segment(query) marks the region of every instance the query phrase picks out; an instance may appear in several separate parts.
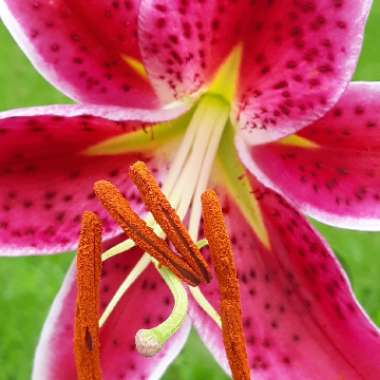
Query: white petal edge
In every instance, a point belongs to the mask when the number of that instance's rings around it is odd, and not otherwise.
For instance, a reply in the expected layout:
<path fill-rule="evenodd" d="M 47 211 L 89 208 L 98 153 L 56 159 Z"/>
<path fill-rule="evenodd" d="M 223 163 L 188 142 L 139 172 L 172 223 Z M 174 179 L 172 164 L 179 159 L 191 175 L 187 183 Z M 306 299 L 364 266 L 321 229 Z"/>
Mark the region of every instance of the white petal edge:
<path fill-rule="evenodd" d="M 15 117 L 36 116 L 50 115 L 68 117 L 72 117 L 84 115 L 88 115 L 118 121 L 131 121 L 154 122 L 160 122 L 175 119 L 190 109 L 193 103 L 191 100 L 184 102 L 179 102 L 173 103 L 166 107 L 155 110 L 149 110 L 134 108 L 127 108 L 115 106 L 103 106 L 87 104 L 59 105 L 40 106 L 16 109 L 0 112 L 0 119 Z"/>

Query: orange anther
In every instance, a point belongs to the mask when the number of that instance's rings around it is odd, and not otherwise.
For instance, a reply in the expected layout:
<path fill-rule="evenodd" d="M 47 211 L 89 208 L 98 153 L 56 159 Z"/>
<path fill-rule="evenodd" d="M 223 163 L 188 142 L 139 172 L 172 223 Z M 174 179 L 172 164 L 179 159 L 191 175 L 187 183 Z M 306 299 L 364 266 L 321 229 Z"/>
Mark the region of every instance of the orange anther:
<path fill-rule="evenodd" d="M 209 190 L 202 194 L 202 204 L 204 227 L 205 234 L 210 248 L 212 262 L 214 266 L 221 296 L 221 318 L 224 343 L 233 378 L 235 380 L 250 380 L 250 372 L 242 323 L 242 317 L 239 286 L 230 240 L 225 225 L 222 210 L 216 192 Z"/>
<path fill-rule="evenodd" d="M 108 212 L 130 238 L 143 250 L 147 252 L 157 260 L 161 264 L 167 267 L 182 280 L 190 285 L 195 286 L 199 284 L 201 279 L 187 263 L 180 257 L 173 252 L 171 250 L 165 241 L 156 235 L 152 229 L 132 210 L 127 200 L 113 184 L 104 180 L 95 183 L 94 190 L 96 195 Z"/>
<path fill-rule="evenodd" d="M 193 270 L 196 273 L 206 282 L 210 282 L 211 276 L 207 263 L 203 257 L 176 213 L 165 196 L 162 192 L 154 177 L 144 162 L 138 161 L 131 166 L 129 172 L 130 177 L 138 189 L 145 204 L 176 249 L 181 256 Z"/>
<path fill-rule="evenodd" d="M 99 287 L 101 271 L 101 241 L 102 225 L 97 215 L 91 212 L 84 212 L 82 218 L 79 245 L 77 253 L 77 276 L 76 274 L 77 288 L 76 310 L 74 326 L 74 349 L 78 380 L 101 380 L 99 332 Z"/>

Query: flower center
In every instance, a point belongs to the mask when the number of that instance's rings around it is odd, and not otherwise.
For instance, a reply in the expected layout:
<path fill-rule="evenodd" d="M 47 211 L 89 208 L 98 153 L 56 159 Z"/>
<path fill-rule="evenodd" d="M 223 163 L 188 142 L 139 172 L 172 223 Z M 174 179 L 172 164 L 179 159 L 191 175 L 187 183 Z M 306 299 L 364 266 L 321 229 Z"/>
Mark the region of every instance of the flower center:
<path fill-rule="evenodd" d="M 108 183 L 101 181 L 95 185 L 95 192 L 105 207 L 133 241 L 128 239 L 102 254 L 103 261 L 117 254 L 123 253 L 137 244 L 152 256 L 167 267 L 170 271 L 157 265 L 157 261 L 153 261 L 173 295 L 175 305 L 168 319 L 153 329 L 139 331 L 136 337 L 136 347 L 143 354 L 152 356 L 176 332 L 186 318 L 188 305 L 187 294 L 183 286 L 182 281 L 187 283 L 194 298 L 213 320 L 220 326 L 221 324 L 219 315 L 208 302 L 196 285 L 203 281 L 207 283 L 210 279 L 206 263 L 192 242 L 197 240 L 201 217 L 201 195 L 206 189 L 221 137 L 229 118 L 230 106 L 220 95 L 209 93 L 202 96 L 194 112 L 178 150 L 175 155 L 161 190 L 169 200 L 164 197 L 155 182 L 144 169 L 144 165 L 134 164 L 129 173 L 151 213 L 146 219 L 147 226 L 138 222 L 139 218 L 130 208 L 119 192 Z M 102 326 L 123 295 L 148 266 L 150 261 L 147 255 L 143 256 L 126 278 L 101 316 L 99 325 Z M 162 238 L 167 237 L 172 242 L 180 256 L 172 254 Z M 187 214 L 189 218 L 189 237 L 186 230 L 180 228 L 181 222 Z M 178 217 L 170 211 L 172 206 L 176 210 Z M 149 227 L 153 227 L 153 231 Z"/>
<path fill-rule="evenodd" d="M 210 278 L 205 261 L 192 242 L 198 239 L 201 216 L 201 195 L 206 189 L 215 158 L 223 132 L 229 121 L 230 113 L 230 103 L 234 97 L 241 58 L 241 47 L 237 46 L 227 58 L 215 75 L 213 80 L 199 100 L 187 128 L 183 139 L 173 160 L 163 185 L 162 190 L 169 202 L 164 197 L 150 201 L 150 195 L 159 193 L 151 187 L 151 181 L 141 177 L 142 170 L 131 170 L 130 175 L 138 188 L 145 203 L 151 212 L 146 219 L 147 227 L 141 224 L 138 217 L 123 200 L 117 189 L 105 189 L 108 185 L 104 183 L 97 183 L 95 191 L 103 204 L 131 239 L 125 240 L 102 254 L 103 261 L 132 248 L 136 243 L 153 257 L 153 261 L 172 293 L 175 305 L 169 318 L 152 330 L 140 330 L 136 337 L 137 348 L 146 355 L 155 353 L 163 344 L 179 327 L 187 315 L 187 294 L 180 279 L 188 284 L 193 297 L 204 310 L 220 327 L 221 323 L 220 317 L 196 285 L 203 281 L 208 282 Z M 117 291 L 101 317 L 99 324 L 102 326 L 123 295 L 148 266 L 151 260 L 150 256 L 144 254 Z M 172 205 L 181 221 L 188 215 L 188 238 L 187 231 L 178 230 L 179 222 L 172 224 L 173 216 L 169 211 Z M 115 146 L 120 146 L 123 137 L 93 148 L 87 153 L 93 154 L 102 149 L 109 149 L 116 142 Z M 181 258 L 171 253 L 163 239 L 167 236 L 175 246 Z M 128 64 L 135 66 L 135 62 L 125 57 Z M 157 262 L 164 264 L 170 271 L 161 268 Z"/>

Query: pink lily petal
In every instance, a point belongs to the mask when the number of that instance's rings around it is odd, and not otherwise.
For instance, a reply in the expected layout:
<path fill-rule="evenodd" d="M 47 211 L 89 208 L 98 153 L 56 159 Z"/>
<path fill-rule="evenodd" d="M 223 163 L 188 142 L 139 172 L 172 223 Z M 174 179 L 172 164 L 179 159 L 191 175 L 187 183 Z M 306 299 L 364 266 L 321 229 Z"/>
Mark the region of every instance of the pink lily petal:
<path fill-rule="evenodd" d="M 271 248 L 267 249 L 261 244 L 232 197 L 220 187 L 219 193 L 223 202 L 239 273 L 243 311 L 243 321 L 253 379 L 260 380 L 278 379 L 301 380 L 339 379 L 352 380 L 377 380 L 380 375 L 380 338 L 379 333 L 356 301 L 346 277 L 331 251 L 306 220 L 279 195 L 260 185 L 254 179 L 250 178 L 254 195 L 259 203 L 270 239 Z M 192 309 L 193 321 L 205 343 L 225 368 L 220 331 L 195 305 Z M 203 288 L 206 296 L 214 305 L 218 305 L 218 293 L 214 282 Z"/>
<path fill-rule="evenodd" d="M 161 352 L 152 358 L 142 357 L 135 349 L 134 338 L 137 331 L 141 328 L 151 328 L 163 321 L 169 314 L 173 306 L 171 295 L 163 281 L 154 267 L 150 266 L 129 289 L 102 328 L 100 333 L 101 355 L 101 364 L 104 380 L 138 380 L 142 379 L 149 380 L 159 379 L 169 365 L 179 353 L 186 341 L 190 330 L 191 323 L 188 319 L 175 336 L 170 339 Z M 67 274 L 63 284 L 52 306 L 44 326 L 36 352 L 33 373 L 33 380 L 77 380 L 75 369 L 73 350 L 73 326 L 76 294 L 75 281 L 75 266 L 73 265 Z M 134 267 L 142 252 L 136 248 L 106 262 L 103 267 L 101 285 L 101 300 L 103 309 L 128 273 Z"/>
<path fill-rule="evenodd" d="M 275 2 L 271 1 L 184 1 L 142 0 L 140 15 L 140 43 L 145 65 L 158 93 L 166 100 L 190 94 L 204 87 L 212 78 L 216 70 L 235 46 L 241 44 L 243 53 L 238 87 L 236 111 L 242 133 L 249 144 L 255 144 L 275 139 L 298 130 L 319 117 L 333 105 L 343 91 L 352 75 L 361 46 L 363 32 L 371 1 L 282 1 Z"/>
<path fill-rule="evenodd" d="M 106 2 L 98 0 L 87 1 L 83 0 L 60 0 L 56 1 L 24 0 L 5 0 L 0 2 L 0 17 L 19 45 L 35 66 L 49 81 L 69 97 L 82 102 L 149 108 L 158 107 L 158 101 L 147 79 L 135 71 L 123 60 L 123 55 L 141 60 L 137 40 L 137 13 L 139 0 Z"/>
<path fill-rule="evenodd" d="M 114 155 L 89 155 L 84 153 L 87 148 L 109 138 L 143 129 L 152 124 L 140 121 L 113 121 L 85 114 L 91 107 L 54 106 L 43 108 L 18 110 L 13 113 L 7 112 L 0 116 L 1 147 L 0 152 L 0 245 L 2 255 L 11 255 L 60 252 L 74 249 L 78 236 L 81 213 L 86 209 L 97 211 L 105 221 L 105 229 L 104 238 L 114 236 L 118 230 L 116 225 L 109 219 L 94 195 L 92 189 L 93 183 L 99 179 L 108 179 L 125 191 L 126 195 L 137 210 L 142 210 L 141 201 L 127 176 L 128 166 L 137 160 L 145 160 L 159 179 L 166 172 L 165 157 L 148 149 L 141 154 L 138 150 Z M 99 108 L 98 114 L 131 120 L 157 118 L 165 119 L 169 116 L 164 111 L 160 116 L 156 111 L 149 115 L 145 111 Z"/>
<path fill-rule="evenodd" d="M 326 116 L 297 134 L 319 145 L 315 148 L 290 145 L 279 142 L 249 148 L 240 142 L 243 161 L 265 184 L 281 193 L 306 213 L 325 223 L 341 227 L 368 230 L 380 230 L 380 224 L 380 148 L 379 129 L 380 103 L 380 83 L 352 83 L 337 104 Z"/>

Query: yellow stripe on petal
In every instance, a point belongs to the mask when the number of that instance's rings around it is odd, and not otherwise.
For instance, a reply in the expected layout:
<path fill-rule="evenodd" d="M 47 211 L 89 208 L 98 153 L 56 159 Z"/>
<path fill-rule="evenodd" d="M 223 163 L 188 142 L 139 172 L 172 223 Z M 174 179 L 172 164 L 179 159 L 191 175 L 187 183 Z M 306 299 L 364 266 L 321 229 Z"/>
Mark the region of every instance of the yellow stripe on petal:
<path fill-rule="evenodd" d="M 276 142 L 279 144 L 292 146 L 310 149 L 313 148 L 319 148 L 320 146 L 316 143 L 311 140 L 305 138 L 295 134 L 296 135 L 291 135 L 281 139 Z"/>
<path fill-rule="evenodd" d="M 226 187 L 229 193 L 233 198 L 245 218 L 256 234 L 261 243 L 270 251 L 270 242 L 267 230 L 263 218 L 260 206 L 252 194 L 252 188 L 250 183 L 245 174 L 245 170 L 238 157 L 235 149 L 234 138 L 234 133 L 232 125 L 228 123 L 222 138 L 218 153 L 218 166 L 221 177 L 219 182 Z"/>
<path fill-rule="evenodd" d="M 125 154 L 131 152 L 140 152 L 149 151 L 157 148 L 165 142 L 173 139 L 184 133 L 186 126 L 187 126 L 192 115 L 192 110 L 184 115 L 175 120 L 154 125 L 149 125 L 145 128 L 136 131 L 118 135 L 100 142 L 86 149 L 82 154 L 92 156 L 101 155 L 110 155 Z"/>
<path fill-rule="evenodd" d="M 240 67 L 242 56 L 242 45 L 238 44 L 231 52 L 219 68 L 209 86 L 208 91 L 209 92 L 220 95 L 221 96 L 230 103 L 233 101 L 237 87 L 239 72 L 240 74 Z"/>
<path fill-rule="evenodd" d="M 148 80 L 148 76 L 144 66 L 142 62 L 141 62 L 137 59 L 131 56 L 124 54 L 121 55 L 121 56 L 124 62 L 128 64 L 127 65 L 139 75 L 146 80 Z"/>

